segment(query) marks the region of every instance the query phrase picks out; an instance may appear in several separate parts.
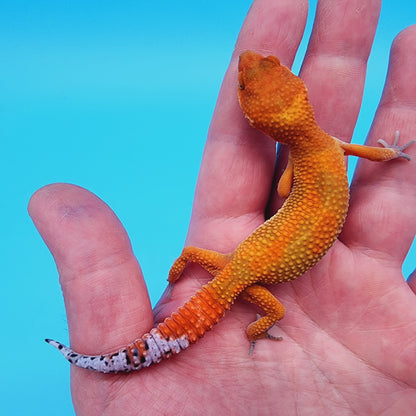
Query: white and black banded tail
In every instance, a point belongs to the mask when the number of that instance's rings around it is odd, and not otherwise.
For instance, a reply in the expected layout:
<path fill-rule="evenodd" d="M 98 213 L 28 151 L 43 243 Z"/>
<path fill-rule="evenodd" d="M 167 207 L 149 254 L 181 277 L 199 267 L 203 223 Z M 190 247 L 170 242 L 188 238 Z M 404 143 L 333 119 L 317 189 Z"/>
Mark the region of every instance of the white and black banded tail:
<path fill-rule="evenodd" d="M 104 373 L 128 372 L 142 369 L 169 357 L 174 354 L 178 354 L 181 350 L 186 348 L 190 345 L 185 336 L 174 340 L 165 340 L 158 330 L 154 328 L 140 339 L 126 347 L 112 354 L 96 355 L 84 355 L 78 353 L 61 343 L 50 339 L 45 339 L 46 342 L 57 348 L 70 363 L 78 367 Z"/>

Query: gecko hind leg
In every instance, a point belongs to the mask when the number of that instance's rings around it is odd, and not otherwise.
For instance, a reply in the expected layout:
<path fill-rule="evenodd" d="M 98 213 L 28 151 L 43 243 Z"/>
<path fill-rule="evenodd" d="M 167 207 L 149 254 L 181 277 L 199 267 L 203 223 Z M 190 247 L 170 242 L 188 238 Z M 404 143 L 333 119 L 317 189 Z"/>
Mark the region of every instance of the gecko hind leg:
<path fill-rule="evenodd" d="M 284 338 L 280 337 L 276 337 L 269 334 L 268 331 L 275 323 L 284 317 L 285 311 L 284 307 L 273 295 L 270 291 L 263 286 L 255 284 L 245 289 L 242 295 L 243 298 L 256 305 L 265 311 L 267 315 L 259 316 L 257 320 L 249 325 L 246 330 L 247 336 L 250 341 L 250 346 L 249 355 L 254 351 L 255 342 L 259 339 L 267 339 L 280 341 Z"/>
<path fill-rule="evenodd" d="M 175 282 L 179 279 L 185 267 L 188 262 L 197 263 L 215 277 L 231 260 L 233 254 L 222 254 L 214 251 L 202 249 L 191 246 L 186 246 L 183 250 L 180 256 L 173 264 L 169 272 L 168 278 L 169 286 L 172 287 Z"/>

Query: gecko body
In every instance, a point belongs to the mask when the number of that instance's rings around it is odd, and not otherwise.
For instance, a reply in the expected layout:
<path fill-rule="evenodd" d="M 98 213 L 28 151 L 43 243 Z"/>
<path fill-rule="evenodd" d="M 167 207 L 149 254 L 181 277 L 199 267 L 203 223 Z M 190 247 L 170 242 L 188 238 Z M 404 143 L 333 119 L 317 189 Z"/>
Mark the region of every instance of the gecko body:
<path fill-rule="evenodd" d="M 168 279 L 171 286 L 180 277 L 187 263 L 194 262 L 206 269 L 214 278 L 204 286 L 187 302 L 169 317 L 145 334 L 117 352 L 93 356 L 80 354 L 58 342 L 48 339 L 71 363 L 79 367 L 106 373 L 138 370 L 176 354 L 195 342 L 214 326 L 239 296 L 259 306 L 266 313 L 247 327 L 247 336 L 253 345 L 256 340 L 263 338 L 276 339 L 266 331 L 285 315 L 284 307 L 265 286 L 291 280 L 303 274 L 320 260 L 333 244 L 342 228 L 348 208 L 349 191 L 344 159 L 344 155 L 355 155 L 378 161 L 391 160 L 399 157 L 410 158 L 402 151 L 413 142 L 400 147 L 396 142 L 390 146 L 383 142 L 383 147 L 371 147 L 345 143 L 325 133 L 317 125 L 304 83 L 273 56 L 264 57 L 248 50 L 239 57 L 239 103 L 250 125 L 260 130 L 276 141 L 288 145 L 290 152 L 287 168 L 280 180 L 278 188 L 280 195 L 287 198 L 279 211 L 239 244 L 233 253 L 223 254 L 190 246 L 185 248 L 170 270 Z"/>

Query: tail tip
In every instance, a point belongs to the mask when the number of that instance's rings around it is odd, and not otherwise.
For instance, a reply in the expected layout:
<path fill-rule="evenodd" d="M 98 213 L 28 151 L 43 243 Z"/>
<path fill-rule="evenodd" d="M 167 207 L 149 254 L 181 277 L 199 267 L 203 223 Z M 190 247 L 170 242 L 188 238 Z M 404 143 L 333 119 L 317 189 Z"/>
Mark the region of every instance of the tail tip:
<path fill-rule="evenodd" d="M 51 339 L 45 338 L 45 342 L 46 342 L 51 345 L 60 350 L 64 348 L 64 345 L 56 341 Z"/>

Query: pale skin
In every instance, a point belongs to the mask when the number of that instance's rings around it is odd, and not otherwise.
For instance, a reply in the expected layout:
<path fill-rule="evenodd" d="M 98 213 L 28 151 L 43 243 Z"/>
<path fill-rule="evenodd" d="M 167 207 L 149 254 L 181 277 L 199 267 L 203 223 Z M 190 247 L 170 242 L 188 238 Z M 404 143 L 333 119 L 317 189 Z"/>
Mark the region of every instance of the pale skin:
<path fill-rule="evenodd" d="M 213 330 L 197 343 L 176 357 L 136 373 L 113 375 L 100 374 L 71 367 L 71 386 L 74 406 L 78 415 L 136 415 L 151 411 L 166 415 L 194 414 L 204 408 L 207 414 L 280 414 L 394 415 L 416 413 L 416 275 L 405 281 L 400 268 L 416 232 L 416 148 L 414 144 L 406 150 L 413 161 L 397 160 L 385 164 L 361 160 L 352 185 L 350 207 L 346 223 L 338 241 L 318 265 L 294 282 L 272 286 L 271 290 L 286 307 L 286 316 L 270 333 L 284 338 L 281 342 L 259 340 L 251 357 L 244 328 L 255 319 L 256 309 L 240 299 Z M 64 184 L 54 184 L 41 189 L 32 197 L 29 206 L 30 215 L 53 255 L 57 265 L 66 306 L 71 346 L 81 353 L 95 354 L 113 351 L 141 335 L 183 303 L 210 277 L 197 266 L 189 267 L 168 296 L 163 296 L 153 314 L 139 265 L 132 252 L 126 232 L 110 208 L 87 190 Z M 207 140 L 196 191 L 193 213 L 186 244 L 226 253 L 233 251 L 236 245 L 264 221 L 264 213 L 273 214 L 280 205 L 274 186 L 275 157 L 274 142 L 248 126 L 237 103 L 237 57 L 245 49 L 278 56 L 285 65 L 290 66 L 301 38 L 307 10 L 307 2 L 299 0 L 256 0 L 243 26 L 220 93 Z M 326 132 L 347 142 L 351 137 L 360 106 L 367 60 L 377 23 L 380 1 L 320 1 L 310 45 L 301 71 L 319 124 Z M 416 29 L 415 25 L 402 32 L 394 41 L 386 86 L 366 144 L 375 145 L 380 138 L 392 143 L 396 129 L 401 131 L 401 145 L 416 137 Z"/>

